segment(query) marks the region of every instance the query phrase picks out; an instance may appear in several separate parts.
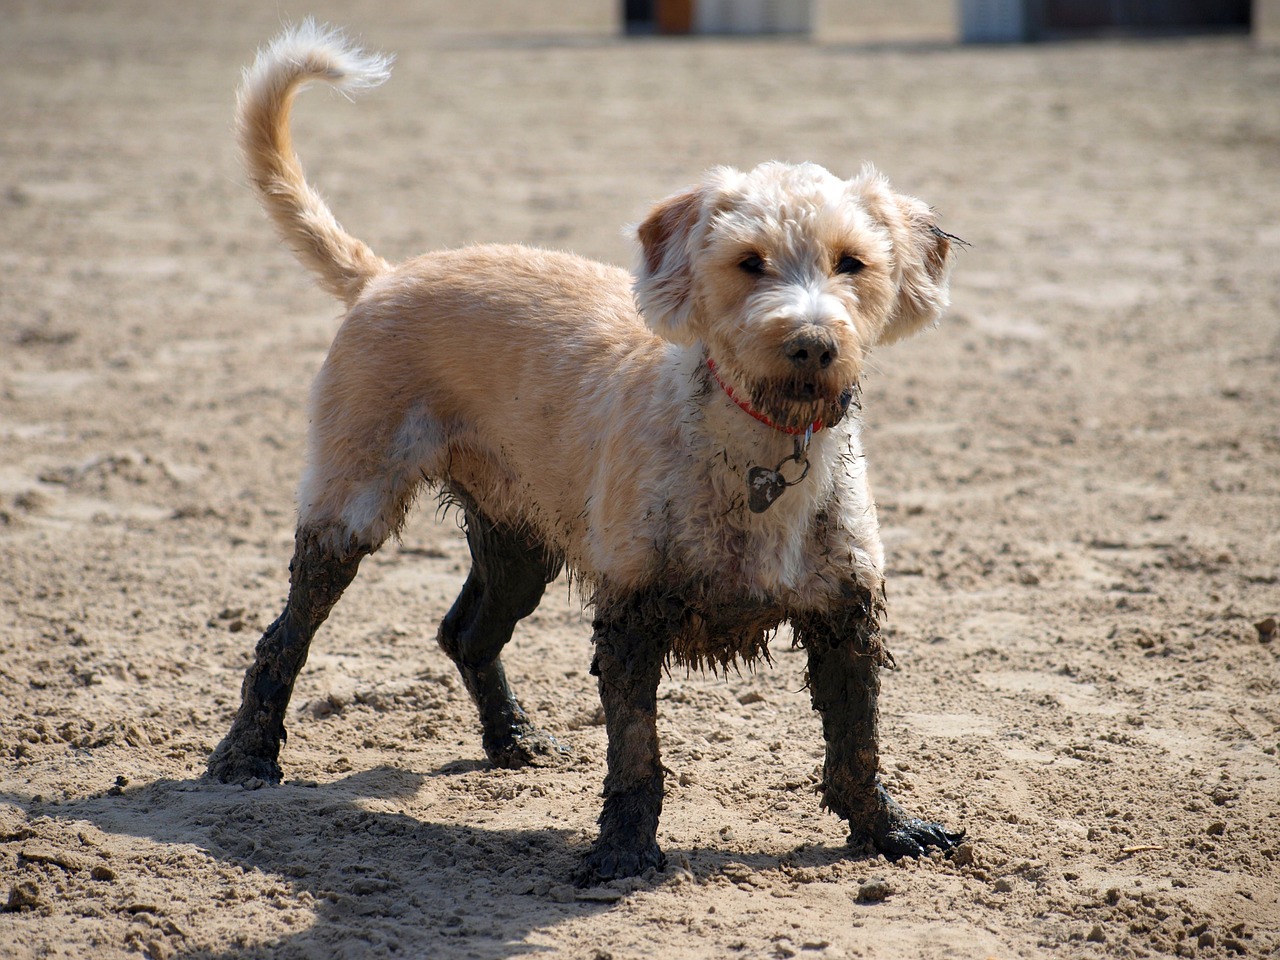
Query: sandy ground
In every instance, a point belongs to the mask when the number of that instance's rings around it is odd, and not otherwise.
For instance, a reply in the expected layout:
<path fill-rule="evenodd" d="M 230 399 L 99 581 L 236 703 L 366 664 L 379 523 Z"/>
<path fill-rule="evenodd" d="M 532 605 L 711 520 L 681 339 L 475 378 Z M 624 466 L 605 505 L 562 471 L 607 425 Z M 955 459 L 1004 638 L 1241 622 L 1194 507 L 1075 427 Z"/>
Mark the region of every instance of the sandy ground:
<path fill-rule="evenodd" d="M 1264 627 L 1280 610 L 1280 60 L 1234 38 L 991 49 L 744 41 L 622 41 L 570 23 L 568 0 L 509 22 L 476 3 L 468 32 L 427 2 L 207 5 L 8 3 L 0 36 L 0 957 L 797 957 L 1272 957 L 1280 947 L 1280 644 Z M 281 21 L 315 10 L 399 55 L 392 83 L 356 104 L 315 92 L 301 103 L 295 131 L 307 166 L 346 225 L 389 258 L 477 240 L 523 241 L 628 263 L 623 224 L 712 164 L 808 158 L 850 175 L 867 159 L 943 211 L 945 228 L 971 241 L 955 273 L 954 308 L 937 329 L 879 354 L 865 387 L 867 440 L 889 556 L 890 639 L 899 667 L 884 683 L 884 778 L 911 810 L 969 831 L 960 856 L 894 864 L 846 855 L 842 827 L 813 796 L 822 745 L 795 654 L 778 642 L 773 667 L 725 678 L 674 673 L 663 685 L 660 723 L 671 786 L 659 837 L 671 861 L 664 874 L 578 893 L 566 881 L 593 834 L 604 761 L 585 615 L 562 585 L 519 630 L 508 667 L 527 707 L 575 753 L 556 770 L 494 771 L 485 765 L 471 705 L 433 635 L 466 570 L 457 523 L 423 504 L 402 538 L 372 558 L 322 633 L 296 693 L 282 787 L 249 791 L 201 780 L 205 757 L 226 729 L 253 644 L 284 598 L 306 393 L 339 313 L 278 244 L 242 182 L 228 128 L 238 70 Z"/>

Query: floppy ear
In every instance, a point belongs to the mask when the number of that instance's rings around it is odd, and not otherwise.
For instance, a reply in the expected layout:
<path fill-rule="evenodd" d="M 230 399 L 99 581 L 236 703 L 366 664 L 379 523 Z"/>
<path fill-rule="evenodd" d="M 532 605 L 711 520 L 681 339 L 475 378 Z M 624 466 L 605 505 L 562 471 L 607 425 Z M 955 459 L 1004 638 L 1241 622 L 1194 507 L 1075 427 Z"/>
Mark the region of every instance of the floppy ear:
<path fill-rule="evenodd" d="M 872 171 L 867 171 L 862 182 L 862 195 L 868 209 L 889 231 L 893 250 L 894 265 L 893 278 L 896 288 L 893 307 L 877 344 L 890 344 L 913 334 L 923 326 L 937 320 L 949 304 L 949 278 L 954 259 L 954 245 L 962 242 L 937 227 L 937 218 L 932 208 L 918 199 L 892 191 L 885 179 Z"/>
<path fill-rule="evenodd" d="M 697 317 L 697 298 L 692 260 L 706 243 L 714 218 L 735 203 L 744 174 L 731 167 L 721 166 L 710 169 L 698 185 L 676 194 L 657 204 L 635 230 L 641 253 L 634 290 L 637 304 L 648 326 L 658 335 L 677 344 L 689 346 L 698 342 Z"/>
<path fill-rule="evenodd" d="M 636 230 L 641 255 L 635 286 L 637 304 L 648 326 L 663 339 L 690 346 L 696 339 L 689 328 L 693 308 L 691 254 L 691 240 L 700 221 L 706 188 L 699 186 L 677 194 L 657 204 Z"/>

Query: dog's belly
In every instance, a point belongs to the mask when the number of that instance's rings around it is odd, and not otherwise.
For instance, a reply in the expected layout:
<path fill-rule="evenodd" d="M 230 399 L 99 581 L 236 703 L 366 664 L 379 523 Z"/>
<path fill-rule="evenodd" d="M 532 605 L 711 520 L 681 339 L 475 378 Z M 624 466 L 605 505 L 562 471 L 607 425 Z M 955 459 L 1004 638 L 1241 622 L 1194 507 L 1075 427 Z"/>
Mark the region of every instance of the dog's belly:
<path fill-rule="evenodd" d="M 631 419 L 615 415 L 602 403 L 599 416 L 584 416 L 574 439 L 557 447 L 561 459 L 549 466 L 538 443 L 532 451 L 512 442 L 482 465 L 455 456 L 452 472 L 505 522 L 533 527 L 562 554 L 575 574 L 606 593 L 637 591 L 658 584 L 717 583 L 716 594 L 727 608 L 776 607 L 792 610 L 822 609 L 855 584 L 874 592 L 880 588 L 883 560 L 876 513 L 863 474 L 848 467 L 862 460 L 834 454 L 857 444 L 856 427 L 814 441 L 809 475 L 762 514 L 751 513 L 746 504 L 746 468 L 732 469 L 699 430 L 679 389 L 688 381 L 678 366 L 663 370 L 660 363 L 648 378 L 619 376 L 613 383 L 612 399 Z"/>
<path fill-rule="evenodd" d="M 481 451 L 477 437 L 460 437 L 440 460 L 449 481 L 463 487 L 492 520 L 533 530 L 566 561 L 575 576 L 610 594 L 637 591 L 658 583 L 679 584 L 714 583 L 725 605 L 736 608 L 749 605 L 802 610 L 822 608 L 854 582 L 877 589 L 882 565 L 875 514 L 864 486 L 825 463 L 815 463 L 804 488 L 793 488 L 763 516 L 750 513 L 743 502 L 741 477 L 702 461 L 696 470 L 690 466 L 688 449 L 673 427 L 671 437 L 649 435 L 641 443 L 633 433 L 615 432 L 585 444 L 594 456 L 575 459 L 574 443 L 559 447 L 560 460 L 551 466 L 514 444 Z"/>

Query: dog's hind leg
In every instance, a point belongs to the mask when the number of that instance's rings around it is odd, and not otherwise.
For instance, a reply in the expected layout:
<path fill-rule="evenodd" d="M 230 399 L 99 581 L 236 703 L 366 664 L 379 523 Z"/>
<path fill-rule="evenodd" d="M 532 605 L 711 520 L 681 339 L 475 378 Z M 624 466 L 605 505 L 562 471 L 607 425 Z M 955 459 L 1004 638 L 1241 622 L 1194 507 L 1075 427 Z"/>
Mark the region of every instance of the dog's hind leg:
<path fill-rule="evenodd" d="M 278 784 L 283 775 L 277 758 L 286 735 L 284 719 L 296 679 L 305 662 L 312 638 L 346 587 L 350 584 L 367 549 L 340 551 L 313 530 L 300 529 L 295 537 L 295 553 L 290 565 L 290 590 L 285 609 L 263 635 L 256 648 L 254 661 L 248 670 L 242 688 L 242 702 L 228 734 L 215 749 L 208 762 L 208 775 L 223 782 L 243 782 L 255 778 Z"/>
<path fill-rule="evenodd" d="M 929 848 L 952 849 L 963 839 L 963 833 L 952 833 L 940 825 L 911 817 L 892 799 L 879 781 L 879 671 L 889 658 L 881 641 L 875 604 L 866 594 L 838 610 L 794 618 L 795 637 L 808 653 L 808 683 L 814 708 L 821 713 L 826 750 L 822 788 L 824 805 L 849 823 L 851 845 L 867 844 L 890 859 L 924 855 Z"/>
<path fill-rule="evenodd" d="M 545 592 L 546 585 L 558 575 L 562 562 L 532 535 L 489 520 L 466 497 L 455 494 L 464 504 L 466 533 L 473 564 L 459 596 L 439 627 L 438 642 L 457 667 L 480 713 L 484 751 L 495 766 L 509 768 L 521 767 L 568 752 L 566 748 L 534 726 L 508 686 L 500 652 L 510 639 L 518 621 L 533 612 Z"/>

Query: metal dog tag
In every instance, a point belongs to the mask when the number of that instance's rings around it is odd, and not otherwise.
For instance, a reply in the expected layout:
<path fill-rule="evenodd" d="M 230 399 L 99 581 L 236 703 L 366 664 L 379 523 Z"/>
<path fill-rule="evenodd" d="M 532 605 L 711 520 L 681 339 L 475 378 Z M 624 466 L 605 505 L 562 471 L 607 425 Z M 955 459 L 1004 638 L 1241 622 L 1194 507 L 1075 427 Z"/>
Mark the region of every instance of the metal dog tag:
<path fill-rule="evenodd" d="M 776 501 L 787 488 L 803 481 L 808 474 L 810 465 L 808 459 L 802 459 L 812 437 L 812 427 L 801 438 L 797 437 L 794 454 L 783 459 L 774 469 L 757 466 L 749 469 L 747 478 L 748 492 L 748 507 L 754 513 L 763 513 Z M 780 470 L 788 461 L 803 462 L 803 469 L 801 475 L 793 481 L 788 481 Z"/>
<path fill-rule="evenodd" d="M 747 479 L 748 489 L 748 507 L 754 513 L 762 513 L 768 509 L 785 490 L 788 485 L 780 471 L 758 466 L 750 468 Z"/>

